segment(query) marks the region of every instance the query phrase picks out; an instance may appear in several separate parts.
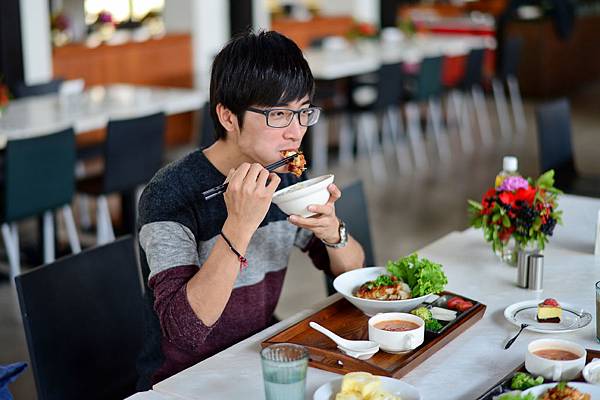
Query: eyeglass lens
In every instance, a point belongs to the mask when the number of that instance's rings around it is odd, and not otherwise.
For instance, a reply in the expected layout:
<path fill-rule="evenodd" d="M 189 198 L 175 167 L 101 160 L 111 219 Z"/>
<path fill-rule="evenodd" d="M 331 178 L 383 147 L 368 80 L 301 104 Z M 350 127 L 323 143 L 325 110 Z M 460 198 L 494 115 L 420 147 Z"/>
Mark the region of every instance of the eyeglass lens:
<path fill-rule="evenodd" d="M 267 115 L 267 125 L 274 127 L 285 127 L 289 125 L 294 117 L 295 112 L 291 110 L 280 109 L 276 109 L 270 111 Z M 318 120 L 321 111 L 317 108 L 306 108 L 298 112 L 300 125 L 305 126 L 310 126 L 315 124 Z"/>

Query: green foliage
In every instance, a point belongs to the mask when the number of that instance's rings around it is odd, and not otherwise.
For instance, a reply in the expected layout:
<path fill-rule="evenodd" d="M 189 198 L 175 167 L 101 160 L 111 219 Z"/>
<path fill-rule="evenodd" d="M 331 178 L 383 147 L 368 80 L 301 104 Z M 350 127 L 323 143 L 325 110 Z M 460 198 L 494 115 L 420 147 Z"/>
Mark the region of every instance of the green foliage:
<path fill-rule="evenodd" d="M 441 292 L 447 283 L 447 278 L 442 269 L 441 265 L 433 262 L 425 258 L 419 259 L 417 253 L 413 254 L 395 261 L 387 261 L 387 270 L 392 274 L 403 281 L 408 284 L 411 289 L 413 297 L 418 297 L 429 294 Z"/>

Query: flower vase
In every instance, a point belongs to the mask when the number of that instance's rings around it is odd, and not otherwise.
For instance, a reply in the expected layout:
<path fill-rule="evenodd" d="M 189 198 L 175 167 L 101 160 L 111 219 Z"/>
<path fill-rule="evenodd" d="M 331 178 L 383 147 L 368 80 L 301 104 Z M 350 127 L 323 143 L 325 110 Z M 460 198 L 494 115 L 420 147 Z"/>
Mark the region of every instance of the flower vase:
<path fill-rule="evenodd" d="M 506 241 L 501 249 L 496 249 L 495 253 L 500 259 L 504 263 L 511 266 L 516 267 L 517 263 L 518 253 L 521 251 L 525 251 L 529 253 L 536 253 L 540 254 L 541 250 L 538 248 L 537 243 L 528 243 L 524 246 L 517 242 L 512 237 L 507 241 Z"/>

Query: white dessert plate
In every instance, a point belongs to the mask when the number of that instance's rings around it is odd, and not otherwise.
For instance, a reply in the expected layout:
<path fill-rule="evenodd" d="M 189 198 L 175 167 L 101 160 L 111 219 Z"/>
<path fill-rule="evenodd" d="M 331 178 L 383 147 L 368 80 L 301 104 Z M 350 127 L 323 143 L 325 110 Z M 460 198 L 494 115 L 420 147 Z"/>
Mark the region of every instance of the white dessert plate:
<path fill-rule="evenodd" d="M 388 377 L 380 376 L 381 384 L 381 388 L 391 393 L 396 396 L 400 396 L 404 400 L 423 400 L 419 392 L 415 387 L 400 380 Z M 339 377 L 320 386 L 315 392 L 313 396 L 313 400 L 335 400 L 336 394 L 340 392 L 343 377 Z"/>
<path fill-rule="evenodd" d="M 588 325 L 592 320 L 592 315 L 588 312 L 578 307 L 565 303 L 559 302 L 563 310 L 560 323 L 541 323 L 537 321 L 537 306 L 543 300 L 531 300 L 516 303 L 509 306 L 504 310 L 504 316 L 510 322 L 519 327 L 523 324 L 529 324 L 527 330 L 540 333 L 559 333 L 575 331 Z"/>
<path fill-rule="evenodd" d="M 600 399 L 600 386 L 579 382 L 568 382 L 568 385 L 579 391 L 584 394 L 589 394 L 591 397 L 591 399 Z M 543 384 L 529 389 L 523 392 L 521 395 L 532 394 L 537 397 L 544 393 L 549 389 L 554 387 L 559 383 L 555 382 L 556 383 Z"/>

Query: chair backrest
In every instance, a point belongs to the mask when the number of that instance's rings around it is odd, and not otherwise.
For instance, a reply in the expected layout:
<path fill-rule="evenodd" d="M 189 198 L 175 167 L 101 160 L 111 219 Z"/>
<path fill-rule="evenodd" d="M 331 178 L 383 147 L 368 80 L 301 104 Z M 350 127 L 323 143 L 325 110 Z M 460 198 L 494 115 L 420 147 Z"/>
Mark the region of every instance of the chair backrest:
<path fill-rule="evenodd" d="M 502 52 L 501 66 L 500 75 L 501 78 L 505 79 L 509 76 L 517 76 L 518 67 L 520 60 L 520 55 L 523 43 L 523 39 L 519 37 L 512 36 L 507 38 L 503 47 Z"/>
<path fill-rule="evenodd" d="M 8 141 L 5 152 L 5 160 L 4 221 L 10 222 L 37 215 L 70 203 L 74 194 L 75 180 L 74 173 L 76 152 L 74 130 L 70 128 L 63 131 L 43 136 Z"/>
<path fill-rule="evenodd" d="M 133 189 L 148 182 L 162 165 L 165 125 L 166 120 L 164 112 L 133 119 L 110 121 L 107 128 L 107 138 L 105 144 L 105 165 L 103 185 L 103 193 L 113 193 Z"/>
<path fill-rule="evenodd" d="M 342 196 L 336 203 L 336 214 L 346 225 L 348 233 L 361 244 L 365 253 L 365 266 L 375 266 L 375 258 L 371 238 L 367 202 L 362 182 L 358 181 L 349 185 L 342 189 Z M 327 292 L 330 295 L 336 292 L 333 286 L 333 280 L 327 275 L 326 280 Z"/>
<path fill-rule="evenodd" d="M 462 83 L 463 89 L 468 89 L 475 85 L 480 85 L 482 81 L 483 76 L 483 72 L 485 49 L 472 49 L 468 54 L 466 62 L 464 78 Z"/>
<path fill-rule="evenodd" d="M 385 64 L 380 67 L 377 74 L 378 75 L 377 84 L 377 99 L 374 106 L 375 109 L 385 109 L 388 107 L 398 105 L 403 95 L 403 86 L 404 82 L 403 65 L 402 63 L 394 63 L 392 64 Z"/>
<path fill-rule="evenodd" d="M 342 189 L 342 196 L 336 203 L 336 215 L 345 222 L 348 231 L 362 246 L 365 252 L 365 266 L 371 266 L 375 265 L 375 259 L 371 239 L 370 228 L 367 207 L 367 202 L 363 187 L 363 183 L 358 181 L 349 185 Z"/>
<path fill-rule="evenodd" d="M 34 269 L 15 278 L 28 347 L 39 400 L 100 399 L 122 399 L 135 392 L 136 374 L 135 361 L 141 347 L 142 337 L 142 290 L 133 239 L 129 236 L 99 247 L 93 248 Z"/>
<path fill-rule="evenodd" d="M 206 104 L 202 110 L 201 122 L 200 139 L 199 144 L 201 148 L 205 148 L 211 146 L 216 140 L 216 134 L 214 125 L 210 110 L 209 104 Z"/>
<path fill-rule="evenodd" d="M 23 82 L 19 82 L 15 84 L 12 88 L 12 93 L 16 98 L 20 98 L 38 95 L 53 94 L 58 93 L 62 84 L 63 80 L 61 79 L 56 79 L 51 81 L 39 84 L 31 85 L 27 85 Z"/>
<path fill-rule="evenodd" d="M 570 105 L 567 99 L 563 98 L 554 101 L 541 104 L 536 109 L 536 114 L 538 133 L 539 155 L 539 159 L 541 171 L 546 171 L 550 169 L 555 169 L 558 175 L 560 170 L 564 173 L 575 172 L 571 139 Z"/>
<path fill-rule="evenodd" d="M 416 100 L 423 101 L 431 97 L 440 96 L 443 90 L 442 81 L 442 75 L 443 59 L 442 55 L 437 57 L 425 57 L 421 62 L 417 83 Z"/>

